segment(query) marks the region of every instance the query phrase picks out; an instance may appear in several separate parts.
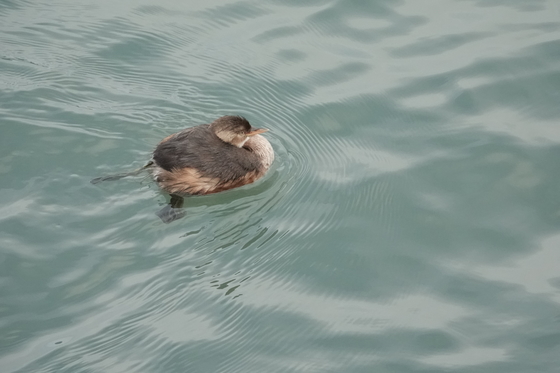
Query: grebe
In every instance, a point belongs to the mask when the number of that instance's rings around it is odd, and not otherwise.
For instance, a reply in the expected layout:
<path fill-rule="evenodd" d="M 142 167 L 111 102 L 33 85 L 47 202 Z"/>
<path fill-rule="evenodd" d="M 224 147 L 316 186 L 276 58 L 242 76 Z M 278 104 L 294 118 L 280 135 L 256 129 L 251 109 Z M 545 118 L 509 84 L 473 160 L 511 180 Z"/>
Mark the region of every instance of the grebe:
<path fill-rule="evenodd" d="M 184 195 L 202 195 L 220 192 L 252 183 L 265 175 L 274 159 L 274 152 L 269 142 L 260 134 L 269 130 L 254 127 L 244 118 L 239 116 L 224 116 L 209 124 L 205 124 L 189 128 L 164 138 L 154 150 L 152 160 L 140 170 L 125 174 L 114 175 L 93 179 L 92 183 L 108 180 L 114 180 L 127 176 L 134 175 L 145 169 L 149 170 L 159 187 L 171 195 L 171 202 L 157 214 L 166 224 L 185 215 L 181 209 Z"/>
<path fill-rule="evenodd" d="M 260 134 L 268 130 L 253 128 L 245 118 L 236 116 L 223 116 L 212 123 L 189 128 L 167 137 L 160 142 L 153 153 L 153 163 L 151 170 L 154 179 L 162 189 L 171 194 L 188 195 L 201 195 L 214 193 L 234 188 L 254 182 L 263 176 L 269 168 L 274 158 L 274 152 L 269 142 Z"/>

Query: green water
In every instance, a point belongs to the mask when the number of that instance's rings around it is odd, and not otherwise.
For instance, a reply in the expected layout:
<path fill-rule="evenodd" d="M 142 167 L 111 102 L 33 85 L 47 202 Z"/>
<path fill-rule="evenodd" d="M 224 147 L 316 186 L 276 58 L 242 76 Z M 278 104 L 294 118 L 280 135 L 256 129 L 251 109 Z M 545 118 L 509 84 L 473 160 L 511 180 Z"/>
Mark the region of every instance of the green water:
<path fill-rule="evenodd" d="M 557 0 L 309 1 L 38 1 L 0 0 L 0 372 L 230 372 L 558 372 L 560 361 L 560 6 Z M 209 122 L 224 114 L 245 115 L 253 125 L 266 127 L 277 157 L 268 176 L 252 185 L 215 195 L 187 199 L 187 217 L 166 226 L 154 215 L 169 199 L 145 176 L 92 185 L 91 178 L 143 166 L 160 139 L 185 127 Z"/>

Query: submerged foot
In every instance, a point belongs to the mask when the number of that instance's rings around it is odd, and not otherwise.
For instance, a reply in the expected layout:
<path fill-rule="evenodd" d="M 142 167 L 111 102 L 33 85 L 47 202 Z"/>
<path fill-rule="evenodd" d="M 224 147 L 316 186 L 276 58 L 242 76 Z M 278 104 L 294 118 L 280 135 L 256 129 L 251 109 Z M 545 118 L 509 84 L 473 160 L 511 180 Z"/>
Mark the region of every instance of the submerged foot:
<path fill-rule="evenodd" d="M 167 224 L 179 219 L 183 218 L 186 214 L 186 211 L 182 208 L 175 208 L 170 205 L 166 205 L 165 207 L 156 213 L 156 214 L 162 221 L 162 222 Z"/>
<path fill-rule="evenodd" d="M 104 181 L 109 181 L 118 180 L 127 176 L 129 176 L 129 174 L 117 174 L 115 175 L 111 175 L 100 177 L 95 178 L 90 181 L 93 184 L 97 184 Z"/>
<path fill-rule="evenodd" d="M 171 198 L 170 203 L 163 208 L 163 209 L 156 213 L 160 218 L 166 224 L 179 219 L 185 216 L 187 212 L 183 208 L 184 199 L 182 196 L 171 194 Z"/>
<path fill-rule="evenodd" d="M 138 169 L 128 172 L 121 173 L 117 174 L 108 175 L 100 177 L 95 178 L 90 181 L 93 184 L 97 184 L 104 181 L 112 181 L 121 179 L 130 176 L 136 176 L 145 170 L 153 165 L 153 161 L 150 161 L 144 166 Z"/>

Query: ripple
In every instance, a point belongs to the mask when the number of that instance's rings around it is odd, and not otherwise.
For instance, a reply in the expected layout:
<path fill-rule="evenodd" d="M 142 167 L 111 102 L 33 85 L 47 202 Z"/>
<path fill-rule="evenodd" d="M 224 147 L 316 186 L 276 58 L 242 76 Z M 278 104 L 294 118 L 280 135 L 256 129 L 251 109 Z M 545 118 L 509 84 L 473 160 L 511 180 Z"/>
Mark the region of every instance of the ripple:
<path fill-rule="evenodd" d="M 261 16 L 268 14 L 270 11 L 258 6 L 244 2 L 236 2 L 238 3 L 222 5 L 196 13 L 194 15 L 205 19 L 215 26 L 228 27 L 233 23 L 240 23 L 248 19 L 252 20 Z"/>
<path fill-rule="evenodd" d="M 410 57 L 439 54 L 461 47 L 467 43 L 476 41 L 492 35 L 488 33 L 463 33 L 461 34 L 440 36 L 426 40 L 417 41 L 411 45 L 394 49 L 392 53 L 395 57 Z"/>

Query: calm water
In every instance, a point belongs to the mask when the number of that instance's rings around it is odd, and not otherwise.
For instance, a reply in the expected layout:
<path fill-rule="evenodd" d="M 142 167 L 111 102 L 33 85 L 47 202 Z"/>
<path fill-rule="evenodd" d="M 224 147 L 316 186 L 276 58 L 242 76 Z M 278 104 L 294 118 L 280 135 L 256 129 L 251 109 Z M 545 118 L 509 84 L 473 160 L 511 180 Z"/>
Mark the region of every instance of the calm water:
<path fill-rule="evenodd" d="M 560 3 L 556 0 L 382 0 L 154 1 L 0 1 L 0 371 L 6 372 L 558 372 L 560 359 Z M 210 121 L 224 114 L 245 115 L 254 125 L 267 127 L 278 158 L 266 178 L 242 189 L 187 200 L 187 217 L 169 225 L 162 224 L 155 214 L 168 199 L 146 176 L 92 185 L 90 178 L 143 166 L 156 142 L 181 128 Z"/>

